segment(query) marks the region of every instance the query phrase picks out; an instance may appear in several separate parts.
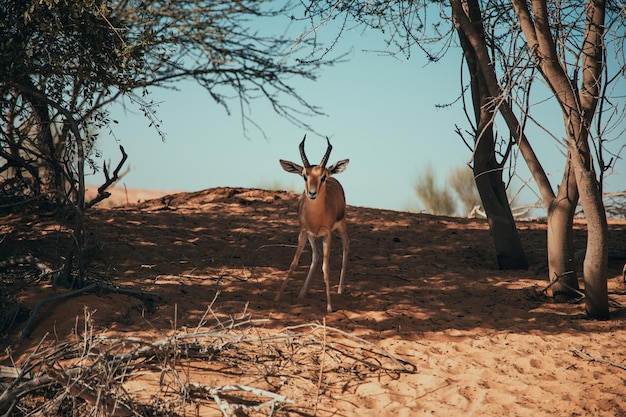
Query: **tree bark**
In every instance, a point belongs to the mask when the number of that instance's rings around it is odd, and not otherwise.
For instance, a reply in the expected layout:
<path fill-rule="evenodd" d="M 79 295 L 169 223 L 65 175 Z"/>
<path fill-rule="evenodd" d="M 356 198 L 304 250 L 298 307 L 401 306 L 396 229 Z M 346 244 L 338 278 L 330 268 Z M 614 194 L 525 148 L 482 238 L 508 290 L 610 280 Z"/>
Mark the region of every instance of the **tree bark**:
<path fill-rule="evenodd" d="M 29 77 L 24 77 L 23 84 L 28 88 L 21 90 L 23 97 L 32 107 L 38 123 L 37 130 L 37 151 L 42 155 L 40 170 L 44 171 L 38 174 L 38 178 L 46 188 L 38 190 L 38 193 L 49 192 L 61 192 L 63 188 L 63 183 L 62 176 L 60 172 L 60 163 L 55 152 L 54 141 L 51 129 L 52 125 L 48 106 L 38 95 L 31 92 L 37 89 Z"/>
<path fill-rule="evenodd" d="M 588 140 L 591 123 L 597 107 L 604 65 L 604 25 L 607 3 L 603 0 L 589 0 L 587 7 L 587 17 L 585 35 L 582 51 L 583 61 L 583 73 L 582 88 L 579 95 L 582 111 L 582 128 L 577 141 L 570 141 L 570 147 L 572 152 L 577 184 L 581 194 L 581 201 L 587 221 L 588 237 L 583 272 L 585 284 L 586 310 L 589 317 L 600 319 L 609 319 L 607 278 L 608 274 L 608 228 L 605 209 L 602 198 L 601 186 L 594 171 L 590 153 Z"/>
<path fill-rule="evenodd" d="M 496 160 L 495 141 L 493 130 L 494 107 L 490 104 L 492 100 L 481 69 L 477 62 L 475 51 L 462 29 L 457 31 L 464 54 L 466 64 L 470 74 L 470 83 L 473 107 L 476 124 L 473 167 L 475 182 L 486 214 L 496 253 L 497 262 L 499 270 L 528 269 L 528 263 L 510 207 L 504 182 L 502 181 L 503 165 Z M 477 32 L 484 33 L 479 6 L 477 0 L 469 0 L 466 4 L 466 14 Z"/>
<path fill-rule="evenodd" d="M 574 174 L 568 159 L 563 178 L 556 195 L 551 201 L 546 202 L 547 210 L 547 244 L 549 280 L 559 279 L 551 288 L 552 295 L 556 301 L 565 302 L 579 295 L 574 290 L 579 290 L 578 278 L 576 272 L 574 258 L 575 250 L 573 240 L 573 221 L 578 199 L 578 190 Z"/>
<path fill-rule="evenodd" d="M 608 290 L 607 280 L 608 272 L 608 228 L 605 210 L 595 175 L 590 170 L 577 169 L 577 181 L 581 194 L 581 200 L 586 217 L 588 230 L 587 245 L 583 267 L 583 273 L 585 285 L 585 307 L 587 315 L 592 318 L 601 319 L 609 319 Z"/>

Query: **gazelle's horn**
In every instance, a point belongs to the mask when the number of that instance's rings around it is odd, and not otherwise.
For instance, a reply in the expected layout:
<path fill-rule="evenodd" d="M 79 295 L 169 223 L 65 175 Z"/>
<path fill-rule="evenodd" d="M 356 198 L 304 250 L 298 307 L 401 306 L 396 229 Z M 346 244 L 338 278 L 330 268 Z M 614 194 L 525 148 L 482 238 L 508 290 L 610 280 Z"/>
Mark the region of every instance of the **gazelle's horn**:
<path fill-rule="evenodd" d="M 332 150 L 332 145 L 331 145 L 329 140 L 328 137 L 326 137 L 328 145 L 326 152 L 320 163 L 320 166 L 324 168 L 325 167 L 329 157 Z"/>
<path fill-rule="evenodd" d="M 305 145 L 306 134 L 305 134 L 303 139 L 299 146 L 299 148 L 303 164 L 304 164 L 305 168 L 309 168 L 311 166 L 305 154 L 304 143 Z"/>

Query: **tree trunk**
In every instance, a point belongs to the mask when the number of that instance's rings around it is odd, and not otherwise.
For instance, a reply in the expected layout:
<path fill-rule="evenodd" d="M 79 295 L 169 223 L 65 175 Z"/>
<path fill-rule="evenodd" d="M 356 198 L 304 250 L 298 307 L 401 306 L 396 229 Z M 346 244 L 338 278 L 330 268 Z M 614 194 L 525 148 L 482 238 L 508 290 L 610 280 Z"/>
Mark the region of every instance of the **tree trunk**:
<path fill-rule="evenodd" d="M 485 161 L 485 156 L 492 157 L 494 155 L 483 155 L 477 150 L 474 160 L 474 172 L 476 183 L 487 218 L 496 252 L 497 265 L 500 270 L 528 269 L 528 263 L 508 201 L 504 184 L 501 177 L 501 169 L 494 170 L 490 167 L 489 159 Z"/>
<path fill-rule="evenodd" d="M 609 319 L 609 313 L 607 277 L 608 273 L 608 228 L 605 208 L 602 200 L 601 185 L 594 172 L 588 140 L 590 128 L 597 106 L 601 88 L 602 72 L 605 65 L 604 56 L 604 32 L 606 9 L 606 2 L 602 0 L 596 0 L 588 2 L 586 17 L 585 37 L 582 49 L 583 65 L 582 89 L 578 96 L 581 108 L 581 127 L 576 141 L 570 141 L 570 151 L 573 155 L 573 164 L 582 205 L 587 221 L 587 245 L 583 270 L 585 289 L 586 311 L 589 317 L 599 319 Z"/>
<path fill-rule="evenodd" d="M 563 179 L 559 187 L 557 195 L 547 203 L 547 245 L 549 280 L 559 279 L 551 288 L 552 294 L 556 301 L 563 302 L 579 296 L 574 290 L 578 290 L 579 286 L 575 267 L 574 256 L 575 250 L 573 242 L 573 220 L 578 200 L 578 191 L 574 174 L 568 159 Z"/>
<path fill-rule="evenodd" d="M 587 315 L 592 318 L 603 320 L 609 318 L 608 289 L 607 283 L 608 267 L 608 229 L 606 214 L 597 180 L 593 172 L 585 168 L 582 163 L 575 163 L 577 181 L 581 196 L 581 200 L 587 223 L 588 234 L 587 239 L 587 245 L 583 267 L 583 272 L 585 287 L 585 307 Z"/>
<path fill-rule="evenodd" d="M 60 171 L 61 165 L 55 152 L 54 144 L 54 140 L 51 129 L 52 125 L 48 105 L 36 95 L 30 92 L 37 89 L 29 77 L 24 77 L 24 84 L 29 88 L 22 91 L 23 99 L 29 102 L 33 109 L 38 125 L 36 128 L 37 132 L 37 138 L 35 142 L 38 152 L 41 156 L 39 164 L 41 169 L 38 175 L 38 180 L 45 187 L 37 192 L 39 193 L 48 192 L 55 192 L 57 196 L 62 195 L 62 189 L 63 179 Z"/>
<path fill-rule="evenodd" d="M 496 160 L 493 126 L 494 111 L 490 94 L 482 71 L 477 61 L 475 52 L 471 44 L 462 30 L 457 30 L 467 66 L 470 74 L 470 83 L 474 113 L 476 124 L 473 171 L 476 184 L 487 218 L 496 252 L 497 262 L 499 270 L 528 269 L 528 263 L 509 204 L 505 186 L 502 180 L 502 169 L 503 165 Z M 466 4 L 466 14 L 476 30 L 483 34 L 480 9 L 477 0 L 469 0 Z"/>

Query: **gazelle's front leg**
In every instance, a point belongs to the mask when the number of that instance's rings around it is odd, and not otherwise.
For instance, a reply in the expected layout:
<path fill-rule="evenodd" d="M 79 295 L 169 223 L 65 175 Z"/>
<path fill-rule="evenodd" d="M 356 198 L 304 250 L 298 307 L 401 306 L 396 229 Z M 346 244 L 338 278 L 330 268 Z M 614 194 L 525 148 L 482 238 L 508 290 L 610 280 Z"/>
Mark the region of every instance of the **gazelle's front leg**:
<path fill-rule="evenodd" d="M 312 252 L 312 259 L 309 271 L 303 286 L 298 296 L 301 300 L 305 296 L 308 290 L 312 276 L 317 265 L 319 260 L 319 252 L 317 247 L 316 238 L 309 234 L 308 237 Z"/>
<path fill-rule="evenodd" d="M 278 293 L 275 298 L 275 301 L 279 301 L 280 297 L 285 289 L 294 271 L 297 266 L 305 244 L 306 242 L 307 233 L 305 229 L 301 229 L 298 239 L 298 245 L 293 259 L 291 263 L 290 268 L 284 281 Z"/>

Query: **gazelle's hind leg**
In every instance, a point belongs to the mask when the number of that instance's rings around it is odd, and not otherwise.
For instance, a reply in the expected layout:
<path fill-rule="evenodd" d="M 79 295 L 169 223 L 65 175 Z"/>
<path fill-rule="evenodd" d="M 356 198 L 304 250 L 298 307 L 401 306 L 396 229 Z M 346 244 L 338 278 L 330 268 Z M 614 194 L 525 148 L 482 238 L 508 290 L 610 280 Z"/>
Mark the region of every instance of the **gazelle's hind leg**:
<path fill-rule="evenodd" d="M 344 290 L 344 281 L 347 263 L 349 250 L 349 239 L 346 228 L 346 222 L 344 221 L 338 225 L 338 230 L 341 238 L 343 254 L 342 255 L 342 265 L 341 269 L 339 285 L 338 290 L 338 294 L 342 294 Z"/>
<path fill-rule="evenodd" d="M 330 313 L 332 312 L 331 296 L 330 291 L 329 266 L 329 259 L 332 236 L 330 230 L 328 234 L 324 237 L 323 246 L 323 260 L 322 267 L 325 285 L 327 298 L 327 312 Z"/>
<path fill-rule="evenodd" d="M 293 259 L 291 263 L 290 268 L 284 281 L 278 293 L 275 298 L 275 301 L 279 301 L 279 300 L 289 281 L 294 271 L 297 266 L 305 244 L 307 235 L 306 231 L 303 228 L 300 232 L 298 239 L 298 243 L 296 251 Z"/>
<path fill-rule="evenodd" d="M 317 247 L 316 238 L 313 236 L 309 235 L 308 238 L 311 247 L 312 253 L 312 259 L 309 271 L 303 286 L 299 294 L 299 298 L 304 298 L 308 290 L 312 276 L 314 272 L 315 268 L 319 261 L 319 252 Z"/>

